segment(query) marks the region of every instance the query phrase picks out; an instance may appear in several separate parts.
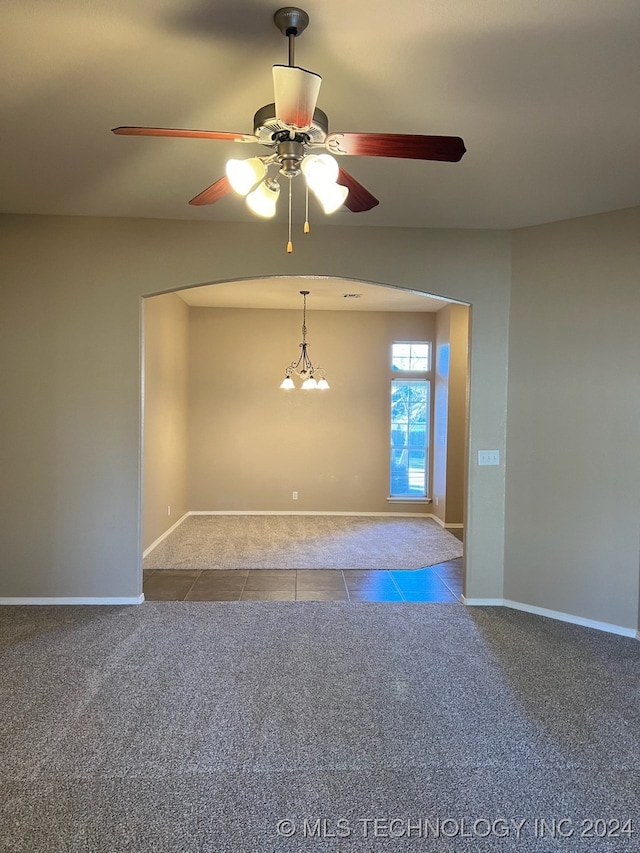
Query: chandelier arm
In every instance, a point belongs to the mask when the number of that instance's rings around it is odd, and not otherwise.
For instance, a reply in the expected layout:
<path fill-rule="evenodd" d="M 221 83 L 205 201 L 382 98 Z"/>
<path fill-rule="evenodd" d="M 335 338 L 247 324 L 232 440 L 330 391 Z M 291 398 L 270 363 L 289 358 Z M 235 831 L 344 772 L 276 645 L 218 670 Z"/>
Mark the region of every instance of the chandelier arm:
<path fill-rule="evenodd" d="M 311 360 L 308 353 L 307 349 L 308 345 L 307 346 L 306 342 L 302 344 L 303 350 L 303 364 L 305 371 L 313 375 L 314 368 Z"/>

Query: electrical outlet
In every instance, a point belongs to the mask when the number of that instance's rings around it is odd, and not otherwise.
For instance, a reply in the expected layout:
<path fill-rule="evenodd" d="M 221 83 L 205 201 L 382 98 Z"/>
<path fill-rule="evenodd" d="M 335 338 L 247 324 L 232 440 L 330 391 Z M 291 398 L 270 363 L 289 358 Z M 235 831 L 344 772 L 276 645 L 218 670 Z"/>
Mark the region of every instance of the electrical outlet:
<path fill-rule="evenodd" d="M 292 499 L 294 500 L 298 500 L 298 493 L 297 491 L 293 491 L 292 494 Z"/>

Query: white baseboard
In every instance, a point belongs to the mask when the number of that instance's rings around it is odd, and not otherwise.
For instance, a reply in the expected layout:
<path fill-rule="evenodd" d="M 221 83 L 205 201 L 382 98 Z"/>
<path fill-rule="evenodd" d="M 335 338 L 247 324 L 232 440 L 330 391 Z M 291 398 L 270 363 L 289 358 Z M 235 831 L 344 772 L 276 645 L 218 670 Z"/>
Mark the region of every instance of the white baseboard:
<path fill-rule="evenodd" d="M 442 520 L 435 514 L 429 514 L 430 519 L 431 518 L 441 526 L 445 529 L 464 529 L 464 524 L 460 523 L 446 523 Z"/>
<path fill-rule="evenodd" d="M 143 558 L 147 557 L 150 553 L 192 513 L 187 512 L 150 545 L 148 548 L 143 551 Z"/>
<path fill-rule="evenodd" d="M 143 603 L 145 599 L 143 593 L 139 596 L 135 597 L 12 597 L 0 598 L 0 605 L 4 606 L 19 605 L 138 605 Z"/>
<path fill-rule="evenodd" d="M 463 603 L 468 606 L 502 606 L 540 616 L 618 635 L 638 639 L 639 632 L 632 628 L 627 628 L 617 625 L 589 619 L 575 615 L 514 601 L 507 599 L 499 599 L 467 598 L 463 596 Z"/>
<path fill-rule="evenodd" d="M 283 510 L 273 511 L 263 511 L 251 510 L 247 511 L 233 510 L 225 510 L 223 511 L 189 511 L 186 515 L 195 516 L 202 516 L 204 515 L 219 516 L 325 516 L 366 517 L 377 517 L 430 518 L 431 514 L 427 513 L 375 512 L 356 512 L 316 511 L 287 511 Z M 171 531 L 167 531 L 166 535 Z"/>
<path fill-rule="evenodd" d="M 586 627 L 633 638 L 637 635 L 635 629 L 622 627 L 614 624 L 597 621 L 559 611 L 552 610 L 505 599 L 504 604 L 508 607 L 537 615 Z"/>

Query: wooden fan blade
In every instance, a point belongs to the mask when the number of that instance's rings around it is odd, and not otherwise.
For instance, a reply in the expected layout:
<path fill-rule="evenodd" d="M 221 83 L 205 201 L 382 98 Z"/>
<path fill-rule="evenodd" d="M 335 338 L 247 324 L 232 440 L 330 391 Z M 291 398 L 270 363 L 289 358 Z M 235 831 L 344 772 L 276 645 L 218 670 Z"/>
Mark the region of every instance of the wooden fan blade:
<path fill-rule="evenodd" d="M 335 182 L 346 187 L 350 191 L 344 203 L 344 204 L 351 212 L 362 212 L 370 210 L 379 204 L 379 200 L 377 199 L 350 174 L 340 167 L 338 177 Z"/>
<path fill-rule="evenodd" d="M 112 129 L 113 133 L 119 135 L 142 136 L 169 137 L 195 138 L 242 142 L 257 142 L 256 137 L 252 135 L 238 133 L 184 129 L 168 128 L 142 127 L 129 127 L 125 126 Z"/>
<path fill-rule="evenodd" d="M 463 140 L 458 137 L 368 133 L 333 133 L 328 135 L 325 145 L 332 154 L 341 155 L 369 156 L 459 162 L 466 150 Z"/>
<path fill-rule="evenodd" d="M 226 175 L 217 181 L 190 200 L 189 204 L 197 206 L 214 204 L 233 190 L 226 176 Z"/>

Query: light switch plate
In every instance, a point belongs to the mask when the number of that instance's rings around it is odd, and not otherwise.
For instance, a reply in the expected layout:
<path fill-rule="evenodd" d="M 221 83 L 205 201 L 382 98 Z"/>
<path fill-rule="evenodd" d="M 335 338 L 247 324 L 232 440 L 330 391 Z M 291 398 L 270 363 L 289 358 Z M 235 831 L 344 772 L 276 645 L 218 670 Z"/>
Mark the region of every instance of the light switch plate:
<path fill-rule="evenodd" d="M 496 466 L 500 464 L 500 454 L 498 450 L 482 450 L 478 452 L 478 466 Z"/>

